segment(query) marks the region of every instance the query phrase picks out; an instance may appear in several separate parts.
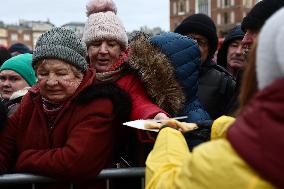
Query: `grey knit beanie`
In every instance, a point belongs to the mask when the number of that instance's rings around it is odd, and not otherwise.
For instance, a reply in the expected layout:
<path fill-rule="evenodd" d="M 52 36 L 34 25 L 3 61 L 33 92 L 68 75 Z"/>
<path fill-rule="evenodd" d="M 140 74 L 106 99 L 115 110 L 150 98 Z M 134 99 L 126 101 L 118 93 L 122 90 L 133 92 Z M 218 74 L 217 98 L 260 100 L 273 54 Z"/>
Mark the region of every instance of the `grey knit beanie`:
<path fill-rule="evenodd" d="M 283 77 L 284 77 L 284 55 L 283 51 L 284 37 L 283 32 L 284 34 L 284 8 L 282 8 L 278 11 L 268 19 L 261 30 L 259 37 L 257 49 L 256 66 L 258 86 L 259 89 L 262 89 L 269 85 L 274 81 Z"/>
<path fill-rule="evenodd" d="M 88 69 L 88 65 L 85 58 L 86 58 L 87 51 L 86 44 L 82 42 L 78 35 L 74 32 L 72 30 L 61 27 L 55 27 L 40 36 L 36 44 L 35 51 L 34 49 L 32 62 L 33 66 L 40 60 L 43 59 L 53 58 L 62 60 L 74 66 L 82 72 L 84 73 Z"/>

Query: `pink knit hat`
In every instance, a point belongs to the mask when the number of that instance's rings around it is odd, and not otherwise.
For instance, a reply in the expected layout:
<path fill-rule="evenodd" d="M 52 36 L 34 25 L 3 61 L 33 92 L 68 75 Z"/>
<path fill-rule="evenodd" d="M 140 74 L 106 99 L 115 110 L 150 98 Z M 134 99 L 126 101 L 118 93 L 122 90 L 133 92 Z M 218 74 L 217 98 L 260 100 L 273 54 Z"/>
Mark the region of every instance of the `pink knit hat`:
<path fill-rule="evenodd" d="M 111 0 L 90 0 L 86 6 L 88 19 L 85 25 L 83 36 L 83 41 L 88 45 L 91 41 L 106 40 L 116 40 L 120 44 L 123 49 L 126 49 L 128 44 L 128 40 L 126 32 L 124 27 L 122 23 L 116 14 L 117 10 L 115 3 Z"/>

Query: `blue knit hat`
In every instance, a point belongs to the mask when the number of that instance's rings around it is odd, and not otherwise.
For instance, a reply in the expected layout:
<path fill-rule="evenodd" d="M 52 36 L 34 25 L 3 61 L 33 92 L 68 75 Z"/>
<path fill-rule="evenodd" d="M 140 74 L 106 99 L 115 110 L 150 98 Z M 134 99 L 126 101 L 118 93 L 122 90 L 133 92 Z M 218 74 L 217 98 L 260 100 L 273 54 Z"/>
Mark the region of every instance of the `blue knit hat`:
<path fill-rule="evenodd" d="M 26 80 L 27 83 L 31 86 L 35 84 L 36 82 L 36 78 L 34 70 L 32 66 L 32 55 L 28 53 L 24 53 L 26 54 L 21 54 L 13 57 L 9 59 L 4 62 L 0 69 L 0 72 L 4 70 L 11 70 L 16 72 L 17 73 Z"/>

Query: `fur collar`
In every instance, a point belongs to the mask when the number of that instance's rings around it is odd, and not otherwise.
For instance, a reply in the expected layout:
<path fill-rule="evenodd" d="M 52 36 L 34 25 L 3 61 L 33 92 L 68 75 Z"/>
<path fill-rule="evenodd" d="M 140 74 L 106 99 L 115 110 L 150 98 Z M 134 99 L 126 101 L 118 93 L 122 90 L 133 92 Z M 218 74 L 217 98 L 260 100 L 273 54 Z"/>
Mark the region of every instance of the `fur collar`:
<path fill-rule="evenodd" d="M 151 45 L 149 41 L 146 37 L 142 35 L 131 42 L 130 45 L 129 63 L 130 67 L 136 71 L 140 77 L 142 82 L 143 83 L 147 93 L 156 104 L 173 116 L 177 115 L 184 107 L 184 100 L 185 98 L 180 85 L 175 77 L 174 70 L 169 61 L 169 59 L 156 48 Z"/>
<path fill-rule="evenodd" d="M 112 101 L 113 105 L 114 112 L 116 115 L 118 120 L 123 122 L 128 120 L 131 110 L 131 100 L 130 96 L 114 83 L 112 82 L 104 82 L 106 83 L 92 85 L 84 89 L 74 100 L 75 103 L 82 104 L 86 104 L 92 100 L 98 98 L 108 98 Z"/>

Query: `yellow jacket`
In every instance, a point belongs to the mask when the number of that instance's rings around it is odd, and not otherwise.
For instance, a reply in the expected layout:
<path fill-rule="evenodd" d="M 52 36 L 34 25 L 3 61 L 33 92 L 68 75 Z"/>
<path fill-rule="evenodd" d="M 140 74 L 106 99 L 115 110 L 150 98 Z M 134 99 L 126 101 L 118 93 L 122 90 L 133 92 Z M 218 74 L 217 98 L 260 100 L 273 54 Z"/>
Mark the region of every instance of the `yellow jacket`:
<path fill-rule="evenodd" d="M 259 175 L 242 159 L 236 153 L 228 141 L 225 137 L 227 128 L 229 127 L 234 120 L 234 118 L 222 116 L 213 123 L 211 134 L 211 141 L 200 145 L 195 148 L 193 152 L 189 152 L 187 144 L 182 134 L 177 130 L 170 128 L 165 128 L 161 130 L 158 136 L 154 147 L 152 151 L 149 155 L 146 162 L 146 189 L 180 189 L 184 188 L 193 189 L 271 189 L 276 188 Z"/>

